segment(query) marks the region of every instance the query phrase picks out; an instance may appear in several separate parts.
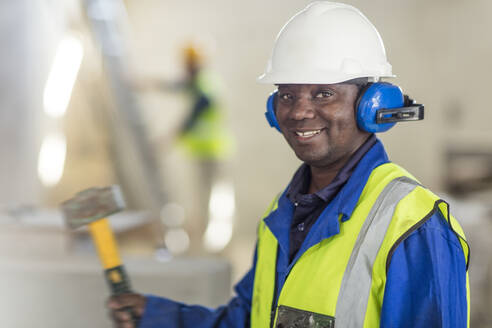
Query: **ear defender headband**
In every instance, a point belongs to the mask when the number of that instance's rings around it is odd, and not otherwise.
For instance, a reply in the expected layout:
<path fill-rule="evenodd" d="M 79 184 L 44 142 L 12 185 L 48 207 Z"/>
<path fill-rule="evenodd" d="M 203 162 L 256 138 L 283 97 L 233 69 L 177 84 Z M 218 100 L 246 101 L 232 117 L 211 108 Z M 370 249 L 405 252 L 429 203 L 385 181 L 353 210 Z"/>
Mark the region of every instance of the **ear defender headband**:
<path fill-rule="evenodd" d="M 364 131 L 371 133 L 386 132 L 398 122 L 424 120 L 424 105 L 415 103 L 411 98 L 403 94 L 402 90 L 397 86 L 386 82 L 378 82 L 376 83 L 369 83 L 362 89 L 358 98 L 355 104 L 356 112 L 356 120 L 359 128 Z M 265 115 L 270 125 L 280 131 L 280 128 L 275 114 L 275 110 L 277 91 L 274 91 L 267 99 L 267 108 Z"/>

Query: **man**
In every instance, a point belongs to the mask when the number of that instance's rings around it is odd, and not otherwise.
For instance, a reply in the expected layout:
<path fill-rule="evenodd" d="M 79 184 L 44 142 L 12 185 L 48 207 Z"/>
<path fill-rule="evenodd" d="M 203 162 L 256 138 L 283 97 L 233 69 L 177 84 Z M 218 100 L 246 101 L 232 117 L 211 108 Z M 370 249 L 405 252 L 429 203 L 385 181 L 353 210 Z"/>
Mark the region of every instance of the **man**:
<path fill-rule="evenodd" d="M 197 180 L 193 187 L 198 191 L 196 197 L 198 201 L 193 214 L 196 219 L 189 228 L 193 240 L 203 241 L 197 246 L 206 245 L 207 250 L 211 250 L 210 232 L 206 229 L 215 218 L 213 214 L 209 217 L 208 211 L 213 189 L 223 174 L 224 164 L 232 151 L 233 141 L 227 130 L 219 100 L 217 96 L 217 78 L 206 68 L 204 55 L 195 44 L 190 44 L 182 50 L 186 69 L 186 78 L 181 85 L 181 89 L 185 90 L 191 102 L 191 108 L 179 132 L 179 144 L 192 161 L 197 171 Z"/>
<path fill-rule="evenodd" d="M 134 85 L 137 89 L 171 92 L 184 92 L 190 105 L 189 110 L 178 130 L 171 134 L 176 134 L 176 138 L 167 135 L 162 138 L 160 144 L 165 148 L 171 139 L 176 141 L 179 147 L 190 161 L 197 177 L 193 184 L 193 190 L 197 193 L 193 197 L 197 205 L 192 207 L 191 216 L 193 223 L 187 227 L 192 239 L 203 241 L 195 247 L 204 245 L 210 251 L 214 251 L 224 245 L 219 245 L 215 247 L 215 243 L 210 241 L 211 235 L 207 228 L 215 218 L 213 214 L 209 219 L 208 211 L 213 189 L 220 179 L 224 179 L 224 166 L 233 151 L 234 141 L 227 128 L 219 95 L 220 79 L 211 71 L 207 67 L 207 60 L 205 52 L 198 42 L 189 42 L 180 50 L 184 66 L 185 76 L 177 81 L 170 81 L 160 78 L 143 79 Z"/>
<path fill-rule="evenodd" d="M 141 319 L 141 327 L 321 327 L 399 327 L 466 327 L 468 322 L 467 272 L 469 252 L 462 229 L 449 213 L 447 204 L 423 186 L 405 170 L 389 161 L 382 145 L 373 133 L 387 130 L 400 120 L 420 119 L 422 107 L 405 98 L 398 87 L 387 83 L 369 83 L 393 75 L 380 37 L 375 27 L 353 6 L 317 0 L 292 18 L 280 32 L 265 74 L 260 77 L 260 81 L 277 85 L 278 89 L 268 100 L 267 117 L 271 125 L 279 129 L 297 156 L 304 162 L 287 187 L 272 203 L 258 229 L 258 240 L 253 267 L 236 286 L 237 296 L 226 306 L 213 310 L 198 306 L 189 306 L 153 296 L 128 295 L 110 300 L 109 304 L 117 323 L 130 319 L 117 309 L 134 306 Z"/>

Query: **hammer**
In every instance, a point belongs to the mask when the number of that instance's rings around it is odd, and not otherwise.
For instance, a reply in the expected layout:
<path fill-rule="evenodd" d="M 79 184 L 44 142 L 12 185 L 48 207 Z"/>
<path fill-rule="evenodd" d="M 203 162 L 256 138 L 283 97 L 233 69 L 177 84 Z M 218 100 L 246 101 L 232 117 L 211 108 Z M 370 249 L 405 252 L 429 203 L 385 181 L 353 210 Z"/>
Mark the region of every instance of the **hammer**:
<path fill-rule="evenodd" d="M 106 280 L 113 295 L 117 295 L 132 292 L 130 282 L 119 255 L 116 242 L 107 217 L 124 209 L 125 204 L 121 190 L 117 185 L 100 188 L 92 188 L 79 192 L 72 198 L 62 203 L 62 212 L 68 226 L 73 229 L 77 228 L 84 225 L 88 225 L 91 236 L 95 245 L 104 270 Z M 134 322 L 137 323 L 137 319 L 130 307 L 124 310 L 132 316 Z"/>

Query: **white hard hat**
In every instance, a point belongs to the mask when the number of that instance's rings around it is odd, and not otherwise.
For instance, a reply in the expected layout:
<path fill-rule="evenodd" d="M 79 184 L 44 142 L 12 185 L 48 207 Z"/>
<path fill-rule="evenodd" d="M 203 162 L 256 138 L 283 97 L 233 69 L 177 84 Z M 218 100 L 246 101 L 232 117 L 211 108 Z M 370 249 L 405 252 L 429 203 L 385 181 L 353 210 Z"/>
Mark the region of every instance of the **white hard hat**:
<path fill-rule="evenodd" d="M 280 31 L 275 42 L 274 48 L 266 69 L 265 73 L 258 78 L 259 83 L 278 84 L 334 84 L 357 78 L 365 77 L 372 78 L 375 82 L 381 77 L 394 77 L 391 66 L 387 60 L 383 42 L 378 32 L 372 23 L 356 8 L 346 4 L 323 1 L 315 1 L 291 18 Z"/>

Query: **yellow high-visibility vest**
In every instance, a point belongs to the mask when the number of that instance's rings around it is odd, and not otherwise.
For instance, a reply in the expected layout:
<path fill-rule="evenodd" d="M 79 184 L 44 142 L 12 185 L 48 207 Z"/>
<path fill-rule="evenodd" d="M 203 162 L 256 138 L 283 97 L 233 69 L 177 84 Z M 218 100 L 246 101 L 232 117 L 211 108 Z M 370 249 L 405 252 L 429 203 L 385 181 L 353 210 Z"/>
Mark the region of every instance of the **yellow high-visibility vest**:
<path fill-rule="evenodd" d="M 199 116 L 194 124 L 189 131 L 185 132 L 179 139 L 180 144 L 186 149 L 191 156 L 199 159 L 212 160 L 222 160 L 227 158 L 231 152 L 233 146 L 231 137 L 228 131 L 225 127 L 222 114 L 216 103 L 214 95 L 214 80 L 210 78 L 210 74 L 203 71 L 199 72 L 195 82 L 197 88 L 206 95 L 213 101 L 208 106 Z"/>
<path fill-rule="evenodd" d="M 468 263 L 469 249 L 462 229 L 456 220 L 449 214 L 447 204 L 429 190 L 423 187 L 405 170 L 393 163 L 388 163 L 375 168 L 368 179 L 350 219 L 340 223 L 340 230 L 338 234 L 324 240 L 308 249 L 293 266 L 279 295 L 276 309 L 272 312 L 276 273 L 277 251 L 278 241 L 263 221 L 259 224 L 257 252 L 257 260 L 254 283 L 251 317 L 251 328 L 269 328 L 274 320 L 274 327 L 283 327 L 330 328 L 335 326 L 344 328 L 379 327 L 385 286 L 388 259 L 394 248 L 411 232 L 421 225 L 436 211 L 440 211 L 458 236 L 466 260 Z M 278 198 L 271 206 L 267 214 L 277 208 Z M 469 301 L 469 285 L 467 272 L 467 297 Z"/>

